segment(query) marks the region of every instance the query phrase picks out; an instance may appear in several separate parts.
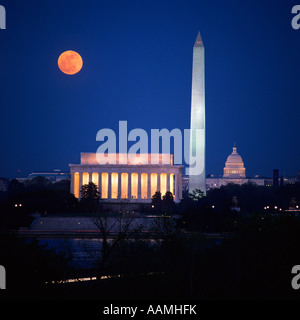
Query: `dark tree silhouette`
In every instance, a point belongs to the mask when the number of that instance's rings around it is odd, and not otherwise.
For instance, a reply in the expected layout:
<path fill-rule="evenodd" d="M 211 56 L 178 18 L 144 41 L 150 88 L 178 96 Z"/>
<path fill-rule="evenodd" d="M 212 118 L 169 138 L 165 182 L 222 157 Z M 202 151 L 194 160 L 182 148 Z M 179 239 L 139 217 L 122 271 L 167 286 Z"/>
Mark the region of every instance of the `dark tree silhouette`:
<path fill-rule="evenodd" d="M 165 195 L 163 197 L 162 204 L 162 208 L 164 212 L 169 213 L 173 213 L 175 209 L 175 207 L 174 198 L 172 192 L 168 191 L 167 191 Z"/>
<path fill-rule="evenodd" d="M 92 182 L 89 182 L 89 183 L 82 186 L 81 189 L 81 198 L 86 199 L 92 199 L 99 200 L 99 191 L 97 189 L 97 185 Z"/>
<path fill-rule="evenodd" d="M 14 179 L 12 180 L 11 180 L 8 186 L 8 196 L 12 198 L 20 195 L 24 193 L 25 192 L 25 188 L 24 184 L 15 179 Z"/>
<path fill-rule="evenodd" d="M 37 190 L 44 190 L 48 188 L 52 185 L 52 182 L 48 179 L 42 176 L 38 176 L 31 179 L 28 179 L 24 182 L 27 189 L 30 190 L 36 191 Z"/>
<path fill-rule="evenodd" d="M 103 275 L 108 271 L 108 260 L 111 253 L 120 241 L 124 240 L 126 237 L 130 226 L 135 218 L 134 214 L 128 214 L 117 216 L 111 216 L 105 213 L 100 215 L 90 217 L 90 220 L 95 224 L 99 231 L 100 238 L 102 239 L 101 256 L 99 263 L 99 268 L 98 273 L 99 279 Z"/>
<path fill-rule="evenodd" d="M 161 193 L 158 191 L 156 191 L 153 195 L 151 199 L 152 199 L 152 207 L 155 212 L 160 212 L 162 207 L 160 206 L 162 206 L 162 202 Z"/>
<path fill-rule="evenodd" d="M 98 210 L 99 206 L 100 193 L 99 192 L 97 188 L 97 185 L 92 182 L 89 182 L 89 183 L 82 186 L 81 189 L 81 202 L 83 205 L 88 211 L 89 212 L 95 212 Z"/>

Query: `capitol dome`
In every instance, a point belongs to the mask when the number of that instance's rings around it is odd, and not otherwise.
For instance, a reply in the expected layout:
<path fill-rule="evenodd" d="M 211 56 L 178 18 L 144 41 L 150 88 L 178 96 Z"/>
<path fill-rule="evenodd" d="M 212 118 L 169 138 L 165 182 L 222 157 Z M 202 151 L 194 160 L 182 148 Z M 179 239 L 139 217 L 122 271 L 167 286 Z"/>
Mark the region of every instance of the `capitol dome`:
<path fill-rule="evenodd" d="M 237 179 L 246 177 L 244 163 L 241 157 L 237 152 L 237 149 L 234 145 L 232 153 L 229 155 L 225 164 L 223 178 L 232 178 Z"/>

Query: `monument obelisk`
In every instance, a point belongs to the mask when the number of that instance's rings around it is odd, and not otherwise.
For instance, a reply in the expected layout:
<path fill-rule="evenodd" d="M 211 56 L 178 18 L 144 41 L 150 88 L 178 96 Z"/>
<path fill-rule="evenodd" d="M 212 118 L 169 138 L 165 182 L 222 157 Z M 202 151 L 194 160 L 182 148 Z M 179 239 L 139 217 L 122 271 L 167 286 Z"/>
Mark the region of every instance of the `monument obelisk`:
<path fill-rule="evenodd" d="M 196 170 L 189 170 L 189 193 L 196 189 L 200 189 L 206 196 L 205 157 L 205 55 L 204 57 L 205 52 L 203 42 L 199 31 L 193 48 L 193 58 L 192 81 L 191 109 L 190 138 L 190 164 L 193 156 L 196 164 Z"/>

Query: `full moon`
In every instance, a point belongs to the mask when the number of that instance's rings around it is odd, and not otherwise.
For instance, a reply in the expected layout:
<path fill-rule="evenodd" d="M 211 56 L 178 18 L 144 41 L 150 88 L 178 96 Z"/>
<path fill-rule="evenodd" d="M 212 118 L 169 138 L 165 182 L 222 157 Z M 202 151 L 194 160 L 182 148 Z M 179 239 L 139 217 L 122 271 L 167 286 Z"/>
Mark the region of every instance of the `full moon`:
<path fill-rule="evenodd" d="M 64 73 L 69 75 L 73 75 L 79 72 L 81 69 L 83 65 L 83 61 L 81 57 L 77 52 L 69 50 L 64 52 L 59 56 L 58 61 L 58 66 L 60 70 Z"/>

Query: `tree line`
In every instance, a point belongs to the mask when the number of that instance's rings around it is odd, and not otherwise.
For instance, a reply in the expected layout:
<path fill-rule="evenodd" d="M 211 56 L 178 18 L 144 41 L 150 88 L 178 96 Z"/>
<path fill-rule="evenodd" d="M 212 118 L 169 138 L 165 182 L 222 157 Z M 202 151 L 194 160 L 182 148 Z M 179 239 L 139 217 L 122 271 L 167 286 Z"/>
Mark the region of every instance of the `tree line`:
<path fill-rule="evenodd" d="M 65 285 L 57 284 L 50 288 L 44 286 L 46 281 L 60 280 L 74 275 L 75 270 L 70 270 L 67 258 L 44 248 L 36 242 L 27 244 L 10 234 L 0 232 L 1 264 L 7 265 L 9 270 L 16 273 L 16 280 L 13 285 L 15 289 L 31 287 L 33 295 L 38 295 L 43 289 L 47 295 L 55 294 L 70 297 L 135 298 L 208 298 L 295 298 L 297 293 L 292 290 L 290 285 L 292 265 L 299 264 L 300 221 L 296 214 L 281 209 L 287 209 L 291 206 L 296 207 L 300 199 L 300 185 L 279 186 L 267 188 L 248 184 L 240 186 L 230 185 L 208 191 L 206 196 L 199 190 L 185 194 L 181 202 L 176 204 L 171 193 L 153 195 L 149 210 L 158 216 L 152 228 L 154 235 L 152 241 L 143 241 L 142 229 L 136 228 L 134 237 L 128 237 L 128 231 L 134 217 L 131 213 L 120 213 L 114 216 L 107 212 L 102 212 L 100 195 L 95 185 L 89 184 L 82 187 L 80 201 L 70 194 L 68 181 L 53 183 L 46 179 L 39 177 L 25 182 L 11 181 L 6 195 L 2 195 L 0 216 L 1 228 L 15 228 L 30 222 L 30 214 L 37 211 L 42 214 L 78 213 L 89 216 L 99 231 L 99 236 L 103 242 L 97 268 L 87 275 L 96 275 L 99 279 L 104 275 L 120 275 L 119 280 L 96 281 L 89 284 Z M 109 231 L 115 223 L 121 226 L 117 235 L 113 240 L 109 239 Z M 205 236 L 212 232 L 219 232 L 230 236 L 211 240 Z"/>
<path fill-rule="evenodd" d="M 283 212 L 290 207 L 300 206 L 300 184 L 265 187 L 247 183 L 243 185 L 231 184 L 207 191 L 206 197 L 199 189 L 191 193 L 183 192 L 183 198 L 179 204 L 175 203 L 172 192 L 166 192 L 163 196 L 159 191 L 152 195 L 151 204 L 143 207 L 143 212 L 148 213 L 182 216 L 181 226 L 190 230 L 197 230 L 214 232 L 231 229 L 237 215 L 250 215 L 254 213 L 278 213 Z M 0 226 L 12 228 L 28 224 L 31 218 L 27 216 L 33 213 L 46 214 L 56 213 L 87 214 L 103 211 L 101 207 L 101 196 L 95 184 L 91 182 L 81 187 L 81 200 L 77 199 L 70 191 L 70 180 L 64 180 L 54 183 L 43 177 L 37 177 L 26 180 L 22 183 L 16 180 L 10 180 L 7 192 L 0 192 Z M 232 210 L 235 202 L 240 211 Z"/>

